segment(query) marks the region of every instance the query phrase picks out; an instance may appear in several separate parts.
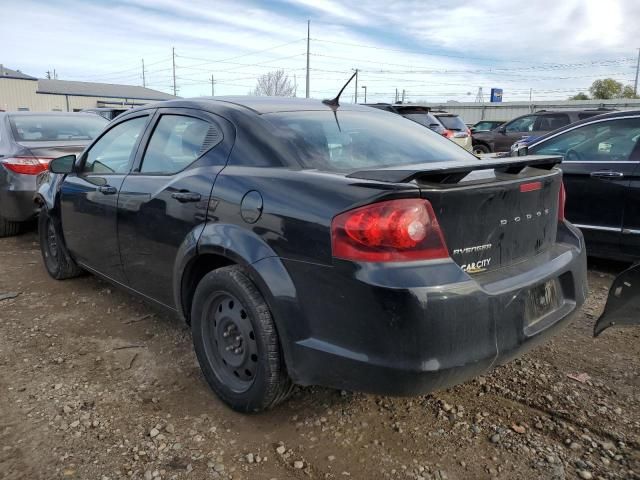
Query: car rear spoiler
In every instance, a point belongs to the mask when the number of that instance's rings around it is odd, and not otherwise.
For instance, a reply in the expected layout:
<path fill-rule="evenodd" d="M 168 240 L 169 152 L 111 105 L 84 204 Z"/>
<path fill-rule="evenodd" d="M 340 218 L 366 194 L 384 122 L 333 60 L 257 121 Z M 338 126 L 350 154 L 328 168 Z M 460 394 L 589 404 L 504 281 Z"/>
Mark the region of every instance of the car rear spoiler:
<path fill-rule="evenodd" d="M 443 184 L 452 184 L 460 181 L 472 171 L 492 169 L 502 173 L 517 174 L 527 167 L 533 167 L 539 169 L 549 170 L 562 161 L 562 156 L 540 156 L 532 155 L 524 157 L 511 157 L 472 161 L 451 161 L 415 164 L 399 167 L 392 167 L 358 171 L 347 175 L 348 178 L 362 179 L 394 183 L 405 183 L 417 179 L 425 182 Z"/>

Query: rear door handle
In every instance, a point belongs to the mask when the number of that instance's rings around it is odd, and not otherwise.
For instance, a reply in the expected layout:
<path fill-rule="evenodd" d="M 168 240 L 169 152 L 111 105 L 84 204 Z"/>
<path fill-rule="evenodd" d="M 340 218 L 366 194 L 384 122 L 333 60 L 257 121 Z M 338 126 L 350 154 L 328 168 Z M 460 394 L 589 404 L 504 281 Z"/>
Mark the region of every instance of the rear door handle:
<path fill-rule="evenodd" d="M 182 203 L 197 202 L 201 200 L 201 195 L 198 193 L 187 191 L 181 191 L 179 192 L 175 192 L 171 194 L 171 197 L 177 200 Z"/>
<path fill-rule="evenodd" d="M 117 193 L 117 189 L 115 187 L 108 185 L 103 185 L 98 188 L 98 191 L 105 195 L 112 195 Z"/>
<path fill-rule="evenodd" d="M 601 171 L 591 172 L 590 176 L 594 178 L 609 178 L 607 179 L 623 178 L 625 173 L 613 171 L 607 170 L 603 170 L 605 171 Z"/>

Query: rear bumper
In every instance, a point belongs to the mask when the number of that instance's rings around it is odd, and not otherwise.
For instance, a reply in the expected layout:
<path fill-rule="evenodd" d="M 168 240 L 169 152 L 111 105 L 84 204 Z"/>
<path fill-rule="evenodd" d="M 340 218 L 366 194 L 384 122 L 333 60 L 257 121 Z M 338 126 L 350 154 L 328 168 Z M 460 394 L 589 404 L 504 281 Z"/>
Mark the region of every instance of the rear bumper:
<path fill-rule="evenodd" d="M 34 195 L 36 188 L 36 176 L 16 174 L 7 171 L 4 167 L 0 166 L 0 216 L 10 221 L 20 222 L 29 220 L 35 217 L 38 211 L 37 206 L 34 201 Z"/>
<path fill-rule="evenodd" d="M 291 261 L 283 262 L 296 287 L 297 300 L 303 318 L 295 319 L 296 323 L 282 327 L 287 329 L 287 366 L 294 381 L 301 384 L 315 384 L 344 389 L 394 395 L 422 394 L 463 382 L 517 356 L 548 338 L 569 322 L 586 298 L 586 258 L 581 235 L 577 229 L 566 225 L 559 228 L 558 241 L 549 251 L 513 266 L 471 277 L 452 261 L 388 265 L 340 263 L 330 267 Z M 524 320 L 525 298 L 531 288 L 551 279 L 559 279 L 563 296 L 562 306 L 531 327 L 527 327 Z"/>

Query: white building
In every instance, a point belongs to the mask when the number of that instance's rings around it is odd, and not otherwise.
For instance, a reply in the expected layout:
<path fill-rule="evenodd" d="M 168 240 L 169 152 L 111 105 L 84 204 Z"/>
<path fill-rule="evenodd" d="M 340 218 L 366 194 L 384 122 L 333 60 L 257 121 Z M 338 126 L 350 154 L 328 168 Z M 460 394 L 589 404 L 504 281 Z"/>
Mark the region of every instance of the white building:
<path fill-rule="evenodd" d="M 46 79 L 39 79 L 25 74 L 16 70 L 9 69 L 0 64 L 0 111 L 77 111 L 87 108 L 119 106 L 137 106 L 156 101 L 177 98 L 172 95 L 151 89 L 139 86 Z"/>

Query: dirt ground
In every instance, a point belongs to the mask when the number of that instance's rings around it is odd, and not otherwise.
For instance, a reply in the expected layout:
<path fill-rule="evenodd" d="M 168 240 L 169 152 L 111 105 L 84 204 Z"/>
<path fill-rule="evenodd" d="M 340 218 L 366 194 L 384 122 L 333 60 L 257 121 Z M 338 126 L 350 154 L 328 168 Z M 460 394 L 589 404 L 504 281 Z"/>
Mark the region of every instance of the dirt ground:
<path fill-rule="evenodd" d="M 195 360 L 189 329 L 178 320 L 164 315 L 91 275 L 59 283 L 48 277 L 42 265 L 35 232 L 0 240 L 0 293 L 19 293 L 17 297 L 0 301 L 0 479 L 208 479 L 212 478 L 255 479 L 510 479 L 568 478 L 639 479 L 640 471 L 640 329 L 611 329 L 595 340 L 591 335 L 593 323 L 603 306 L 609 284 L 623 265 L 600 262 L 590 265 L 590 298 L 575 322 L 552 341 L 492 373 L 455 388 L 416 398 L 390 398 L 318 388 L 298 388 L 286 403 L 267 413 L 247 416 L 230 411 L 208 390 Z"/>

